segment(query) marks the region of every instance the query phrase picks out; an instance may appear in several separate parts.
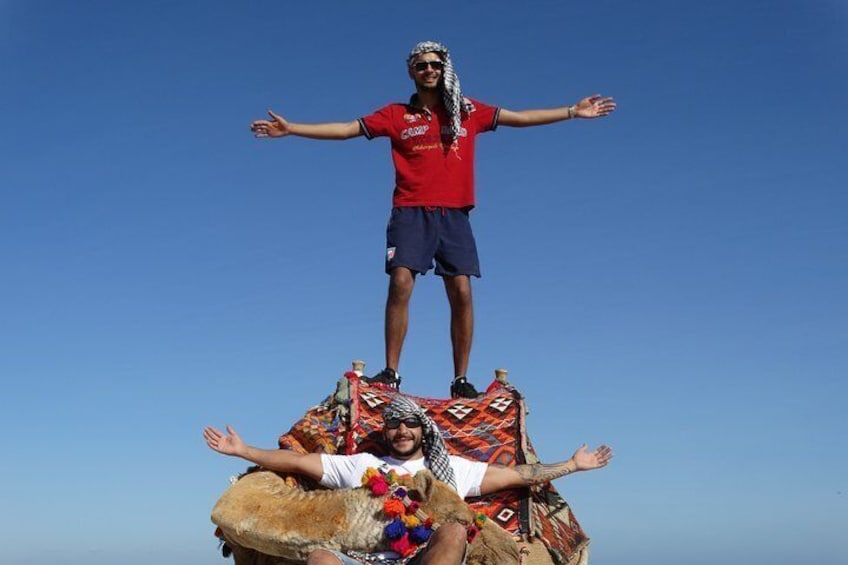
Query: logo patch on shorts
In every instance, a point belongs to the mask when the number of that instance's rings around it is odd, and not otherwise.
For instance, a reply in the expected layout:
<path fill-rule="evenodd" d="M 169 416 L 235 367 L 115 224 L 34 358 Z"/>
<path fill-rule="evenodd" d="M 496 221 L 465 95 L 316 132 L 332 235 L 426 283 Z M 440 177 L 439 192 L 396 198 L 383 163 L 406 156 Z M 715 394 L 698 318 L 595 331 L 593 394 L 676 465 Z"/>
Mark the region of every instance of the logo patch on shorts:
<path fill-rule="evenodd" d="M 391 261 L 395 255 L 396 249 L 396 247 L 389 247 L 388 249 L 387 247 L 386 258 L 387 261 Z"/>

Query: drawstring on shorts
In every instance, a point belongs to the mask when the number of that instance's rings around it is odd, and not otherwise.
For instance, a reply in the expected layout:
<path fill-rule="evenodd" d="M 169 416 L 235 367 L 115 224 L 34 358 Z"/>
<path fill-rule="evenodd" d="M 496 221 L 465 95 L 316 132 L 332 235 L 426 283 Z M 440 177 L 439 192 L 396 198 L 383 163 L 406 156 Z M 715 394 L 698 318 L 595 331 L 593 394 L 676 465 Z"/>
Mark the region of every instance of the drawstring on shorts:
<path fill-rule="evenodd" d="M 440 210 L 441 212 L 441 216 L 446 216 L 446 209 L 445 207 L 437 206 L 424 206 L 424 210 L 427 212 L 435 212 Z"/>

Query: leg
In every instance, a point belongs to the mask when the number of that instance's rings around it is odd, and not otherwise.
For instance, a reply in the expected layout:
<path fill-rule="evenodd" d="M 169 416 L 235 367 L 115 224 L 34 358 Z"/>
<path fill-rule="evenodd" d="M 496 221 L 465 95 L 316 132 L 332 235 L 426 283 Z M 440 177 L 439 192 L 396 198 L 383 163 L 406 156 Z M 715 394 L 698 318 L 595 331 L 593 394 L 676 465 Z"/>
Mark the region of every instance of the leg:
<path fill-rule="evenodd" d="M 420 560 L 415 560 L 422 565 L 460 565 L 464 561 L 467 544 L 467 533 L 465 528 L 457 523 L 449 523 L 441 526 L 433 535 Z"/>
<path fill-rule="evenodd" d="M 453 350 L 454 376 L 466 376 L 469 362 L 473 333 L 473 309 L 471 285 L 470 277 L 466 275 L 444 276 L 444 282 L 451 310 L 451 324 L 450 333 Z"/>
<path fill-rule="evenodd" d="M 415 278 L 411 270 L 405 267 L 396 267 L 391 270 L 389 287 L 385 315 L 385 343 L 386 367 L 397 371 L 401 352 L 408 326 L 408 308 L 414 285 Z"/>
<path fill-rule="evenodd" d="M 477 397 L 479 392 L 466 380 L 473 334 L 473 309 L 470 276 L 480 276 L 479 261 L 467 210 L 444 210 L 440 217 L 439 245 L 435 255 L 436 269 L 435 273 L 443 278 L 451 310 L 451 339 L 453 350 L 454 380 L 451 386 L 451 396 L 469 398 Z"/>

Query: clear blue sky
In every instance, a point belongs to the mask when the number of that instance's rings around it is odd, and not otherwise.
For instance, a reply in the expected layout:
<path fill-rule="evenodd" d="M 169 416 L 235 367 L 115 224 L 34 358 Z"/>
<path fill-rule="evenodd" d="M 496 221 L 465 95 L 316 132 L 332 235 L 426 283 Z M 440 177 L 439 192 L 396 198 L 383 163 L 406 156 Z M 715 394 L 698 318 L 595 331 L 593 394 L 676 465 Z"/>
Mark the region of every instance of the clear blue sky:
<path fill-rule="evenodd" d="M 848 563 L 848 428 L 844 406 L 848 391 L 848 169 L 848 7 L 841 1 L 462 2 L 457 4 L 385 2 L 63 2 L 0 1 L 0 366 L 3 442 L 0 470 L 0 560 L 13 565 L 220 564 L 208 516 L 214 501 L 244 464 L 211 453 L 200 439 L 203 424 L 234 424 L 249 441 L 269 447 L 306 409 L 326 396 L 354 357 L 376 372 L 382 366 L 383 246 L 393 178 L 387 141 L 253 140 L 246 125 L 272 107 L 295 121 L 351 120 L 410 93 L 404 56 L 416 41 L 435 38 L 450 46 L 466 94 L 513 110 L 567 104 L 596 91 L 616 97 L 620 110 L 608 120 L 496 131 L 478 140 L 476 229 L 485 277 L 475 284 L 477 327 L 470 374 L 482 386 L 496 367 L 505 367 L 530 404 L 529 431 L 543 460 L 563 460 L 582 442 L 612 444 L 618 456 L 606 470 L 556 481 L 592 540 L 594 565 Z M 447 306 L 440 281 L 428 275 L 417 285 L 401 370 L 409 393 L 444 397 L 451 374 Z"/>

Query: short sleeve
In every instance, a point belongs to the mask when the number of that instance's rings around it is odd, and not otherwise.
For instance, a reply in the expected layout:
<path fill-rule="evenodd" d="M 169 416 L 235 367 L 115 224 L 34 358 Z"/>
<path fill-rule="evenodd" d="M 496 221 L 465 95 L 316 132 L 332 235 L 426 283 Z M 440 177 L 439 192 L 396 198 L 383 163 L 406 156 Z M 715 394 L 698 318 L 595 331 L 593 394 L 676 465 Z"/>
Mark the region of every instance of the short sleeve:
<path fill-rule="evenodd" d="M 479 133 L 490 131 L 494 131 L 497 127 L 500 108 L 486 104 L 476 100 L 467 99 L 470 105 L 469 119 L 475 124 L 475 130 Z"/>
<path fill-rule="evenodd" d="M 463 498 L 468 497 L 479 496 L 483 478 L 488 467 L 487 463 L 475 461 L 456 456 L 450 456 L 451 465 L 454 470 L 457 486 L 457 492 Z"/>
<path fill-rule="evenodd" d="M 351 455 L 339 455 L 321 454 L 321 461 L 323 469 L 323 475 L 320 481 L 321 485 L 330 489 L 353 488 L 361 486 L 361 477 L 368 466 L 376 467 L 381 462 L 372 455 L 365 453 Z"/>
<path fill-rule="evenodd" d="M 392 110 L 393 106 L 389 105 L 380 109 L 370 115 L 359 118 L 360 127 L 366 138 L 370 140 L 376 137 L 389 136 L 391 132 L 392 116 Z"/>

